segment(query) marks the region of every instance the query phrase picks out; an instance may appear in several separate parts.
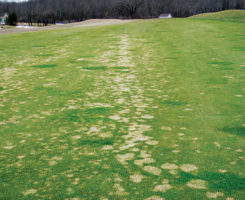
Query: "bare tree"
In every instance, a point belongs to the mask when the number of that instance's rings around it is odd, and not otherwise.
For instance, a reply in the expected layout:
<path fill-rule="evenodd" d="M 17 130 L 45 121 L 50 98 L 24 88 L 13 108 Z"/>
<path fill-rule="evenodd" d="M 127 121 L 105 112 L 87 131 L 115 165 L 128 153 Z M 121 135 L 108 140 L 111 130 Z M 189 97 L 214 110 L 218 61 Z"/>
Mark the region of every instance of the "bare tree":
<path fill-rule="evenodd" d="M 79 21 L 94 18 L 147 18 L 158 17 L 160 13 L 170 13 L 176 17 L 183 17 L 205 12 L 211 12 L 229 9 L 245 9 L 245 0 L 29 0 L 29 1 L 17 3 L 4 2 L 0 2 L 0 15 L 4 13 L 16 12 L 19 19 L 19 21 L 24 21 L 32 24 L 33 22 L 46 25 L 49 23 L 64 22 Z"/>
<path fill-rule="evenodd" d="M 144 0 L 119 0 L 116 5 L 119 13 L 124 16 L 128 16 L 128 17 L 132 18 L 136 17 L 136 13 L 140 6 L 143 4 Z"/>

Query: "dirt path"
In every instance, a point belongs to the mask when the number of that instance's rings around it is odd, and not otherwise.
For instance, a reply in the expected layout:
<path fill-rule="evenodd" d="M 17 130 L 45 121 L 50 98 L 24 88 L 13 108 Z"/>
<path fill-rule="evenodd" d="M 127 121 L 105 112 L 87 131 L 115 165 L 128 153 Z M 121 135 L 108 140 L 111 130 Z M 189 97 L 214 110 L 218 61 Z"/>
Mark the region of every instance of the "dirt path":
<path fill-rule="evenodd" d="M 66 28 L 84 27 L 93 26 L 101 26 L 118 24 L 122 24 L 134 21 L 135 20 L 129 20 L 111 19 L 90 19 L 92 20 L 88 20 L 80 22 L 73 23 L 61 25 L 53 25 L 45 27 L 29 28 L 18 28 L 4 29 L 0 30 L 0 34 L 18 33 L 23 32 L 32 32 L 39 31 L 50 30 Z"/>

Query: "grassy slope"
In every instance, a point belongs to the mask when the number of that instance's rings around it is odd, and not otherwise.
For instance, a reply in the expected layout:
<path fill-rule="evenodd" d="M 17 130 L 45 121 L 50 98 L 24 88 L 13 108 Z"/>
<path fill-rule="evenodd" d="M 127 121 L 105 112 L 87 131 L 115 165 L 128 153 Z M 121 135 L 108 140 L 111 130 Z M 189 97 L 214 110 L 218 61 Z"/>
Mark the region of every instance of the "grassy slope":
<path fill-rule="evenodd" d="M 192 18 L 200 19 L 215 20 L 227 21 L 238 22 L 245 22 L 245 10 L 228 10 L 224 11 L 211 13 L 206 13 L 193 16 L 190 17 Z"/>
<path fill-rule="evenodd" d="M 156 20 L 104 27 L 84 28 L 6 35 L 0 35 L 0 120 L 1 124 L 0 133 L 0 199 L 104 199 L 143 199 L 153 196 L 163 197 L 167 199 L 207 199 L 207 192 L 222 192 L 223 198 L 230 197 L 241 200 L 245 195 L 244 153 L 245 93 L 244 83 L 245 53 L 245 25 L 240 23 L 183 19 Z M 174 163 L 183 169 L 170 170 L 161 169 L 161 164 Z M 144 177 L 140 183 L 132 182 L 133 174 L 139 174 Z M 192 164 L 198 168 L 186 173 L 183 164 Z M 191 180 L 203 180 L 195 186 L 187 187 Z M 143 169 L 148 165 L 156 168 L 150 173 Z M 158 185 L 170 189 L 160 193 Z M 150 162 L 137 165 L 137 160 L 143 160 Z M 168 185 L 164 179 L 168 179 L 172 189 Z"/>

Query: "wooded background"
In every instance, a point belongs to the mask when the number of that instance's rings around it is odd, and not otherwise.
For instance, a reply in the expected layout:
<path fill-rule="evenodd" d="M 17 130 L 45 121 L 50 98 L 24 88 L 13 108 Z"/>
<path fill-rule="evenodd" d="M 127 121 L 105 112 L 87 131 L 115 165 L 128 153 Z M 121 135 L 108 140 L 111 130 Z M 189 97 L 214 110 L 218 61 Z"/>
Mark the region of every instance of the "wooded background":
<path fill-rule="evenodd" d="M 245 9 L 245 0 L 30 0 L 26 2 L 16 3 L 0 2 L 0 14 L 14 12 L 16 12 L 20 22 L 21 21 L 31 23 L 40 23 L 44 24 L 62 22 L 69 22 L 80 21 L 92 18 L 149 18 L 158 17 L 162 13 L 170 13 L 175 17 L 185 17 L 196 14 L 207 12 L 212 12 L 229 9 Z"/>

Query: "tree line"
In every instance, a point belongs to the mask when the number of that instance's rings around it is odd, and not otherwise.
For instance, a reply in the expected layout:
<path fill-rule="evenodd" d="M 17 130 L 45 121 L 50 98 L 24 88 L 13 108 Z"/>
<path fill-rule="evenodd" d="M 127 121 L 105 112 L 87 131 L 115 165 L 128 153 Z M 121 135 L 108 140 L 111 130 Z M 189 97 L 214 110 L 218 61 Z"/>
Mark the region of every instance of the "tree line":
<path fill-rule="evenodd" d="M 245 0 L 28 0 L 30 1 L 17 3 L 11 2 L 0 2 L 0 13 L 9 13 L 14 12 L 17 14 L 19 21 L 31 23 L 40 23 L 45 24 L 61 22 L 69 22 L 80 21 L 93 18 L 151 18 L 158 17 L 162 13 L 170 13 L 175 17 L 185 17 L 196 14 L 207 12 L 212 12 L 230 9 L 245 9 Z"/>

